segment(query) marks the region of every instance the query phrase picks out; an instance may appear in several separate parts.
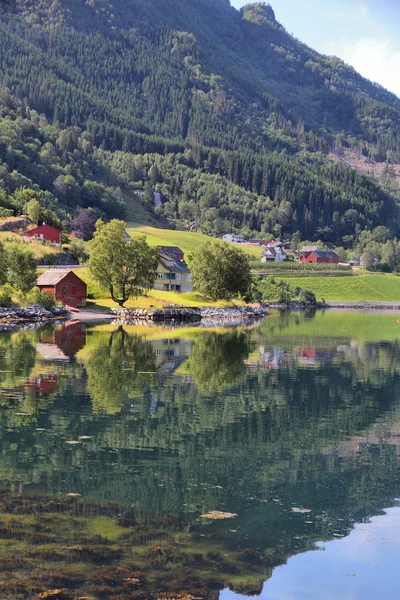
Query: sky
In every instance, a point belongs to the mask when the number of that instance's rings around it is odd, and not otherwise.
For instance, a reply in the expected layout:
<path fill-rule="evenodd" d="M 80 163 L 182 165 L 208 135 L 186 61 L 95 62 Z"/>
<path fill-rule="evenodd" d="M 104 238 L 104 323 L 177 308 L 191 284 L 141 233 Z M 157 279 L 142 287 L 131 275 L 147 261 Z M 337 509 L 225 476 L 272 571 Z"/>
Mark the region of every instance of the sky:
<path fill-rule="evenodd" d="M 277 20 L 293 35 L 321 53 L 337 56 L 352 66 L 365 77 L 380 84 L 400 97 L 400 0 L 269 0 L 275 12 Z M 238 8 L 254 0 L 231 0 L 232 5 Z"/>

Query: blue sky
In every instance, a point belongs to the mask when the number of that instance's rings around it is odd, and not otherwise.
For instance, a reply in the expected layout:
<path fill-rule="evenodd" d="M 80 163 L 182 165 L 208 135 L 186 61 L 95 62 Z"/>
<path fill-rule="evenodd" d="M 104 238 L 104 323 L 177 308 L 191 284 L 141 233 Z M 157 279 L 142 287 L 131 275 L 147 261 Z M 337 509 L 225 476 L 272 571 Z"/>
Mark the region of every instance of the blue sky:
<path fill-rule="evenodd" d="M 307 44 L 322 53 L 339 56 L 364 76 L 379 83 L 400 97 L 400 0 L 270 0 L 278 20 L 288 31 Z M 250 0 L 231 0 L 231 4 L 238 8 L 250 2 Z"/>

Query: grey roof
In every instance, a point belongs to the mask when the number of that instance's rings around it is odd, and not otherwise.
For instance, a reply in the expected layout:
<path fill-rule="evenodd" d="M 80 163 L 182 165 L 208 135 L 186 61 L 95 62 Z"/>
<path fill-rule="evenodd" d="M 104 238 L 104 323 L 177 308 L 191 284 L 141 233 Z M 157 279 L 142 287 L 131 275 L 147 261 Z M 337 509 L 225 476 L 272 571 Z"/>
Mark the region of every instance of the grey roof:
<path fill-rule="evenodd" d="M 36 285 L 42 286 L 51 285 L 55 285 L 64 279 L 66 275 L 74 271 L 70 270 L 65 270 L 51 269 L 53 270 L 48 270 L 41 274 L 36 281 Z"/>
<path fill-rule="evenodd" d="M 175 254 L 165 252 L 161 252 L 160 257 L 160 263 L 167 269 L 174 272 L 186 273 L 190 273 L 190 270 L 186 263 L 176 258 Z"/>
<path fill-rule="evenodd" d="M 275 257 L 277 253 L 275 247 L 269 247 L 265 248 L 262 254 L 262 256 L 271 256 Z"/>
<path fill-rule="evenodd" d="M 180 254 L 184 255 L 184 253 L 179 247 L 173 246 L 159 246 L 160 252 L 165 252 L 169 254 Z"/>
<path fill-rule="evenodd" d="M 314 254 L 319 258 L 324 258 L 339 259 L 339 258 L 335 252 L 331 251 L 315 251 Z"/>

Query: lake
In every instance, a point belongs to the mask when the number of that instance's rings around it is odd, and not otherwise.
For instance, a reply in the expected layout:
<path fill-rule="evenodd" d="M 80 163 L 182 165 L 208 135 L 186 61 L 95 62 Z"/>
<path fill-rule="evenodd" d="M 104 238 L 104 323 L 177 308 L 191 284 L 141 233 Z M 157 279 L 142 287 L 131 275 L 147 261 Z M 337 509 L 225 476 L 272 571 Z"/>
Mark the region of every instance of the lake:
<path fill-rule="evenodd" d="M 0 334 L 0 598 L 7 600 L 42 598 L 65 600 L 81 599 L 241 600 L 256 596 L 264 600 L 371 600 L 381 595 L 387 600 L 398 599 L 397 567 L 400 560 L 400 328 L 395 313 L 336 312 L 274 314 L 250 328 L 180 328 L 81 324 L 73 321 L 60 325 Z"/>

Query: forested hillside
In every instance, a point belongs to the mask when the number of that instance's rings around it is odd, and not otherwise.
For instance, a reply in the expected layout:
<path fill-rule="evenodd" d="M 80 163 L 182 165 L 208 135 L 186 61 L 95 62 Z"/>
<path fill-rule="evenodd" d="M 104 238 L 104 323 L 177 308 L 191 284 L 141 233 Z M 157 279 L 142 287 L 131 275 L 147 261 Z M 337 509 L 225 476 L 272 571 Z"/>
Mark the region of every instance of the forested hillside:
<path fill-rule="evenodd" d="M 202 231 L 220 233 L 228 229 L 287 235 L 297 232 L 302 236 L 351 246 L 359 230 L 386 224 L 394 235 L 398 234 L 397 187 L 377 182 L 342 165 L 329 163 L 328 151 L 349 147 L 377 161 L 400 162 L 400 99 L 365 79 L 336 58 L 323 57 L 289 35 L 276 20 L 272 7 L 263 3 L 245 6 L 239 13 L 226 0 L 8 0 L 0 10 L 0 86 L 5 89 L 0 98 L 2 142 L 0 146 L 1 179 L 9 197 L 20 187 L 37 187 L 66 219 L 80 206 L 96 206 L 107 216 L 123 213 L 123 198 L 142 188 L 150 211 L 152 191 L 161 191 L 164 203 L 158 210 L 160 215 L 195 222 Z M 27 179 L 10 180 L 14 170 Z"/>

